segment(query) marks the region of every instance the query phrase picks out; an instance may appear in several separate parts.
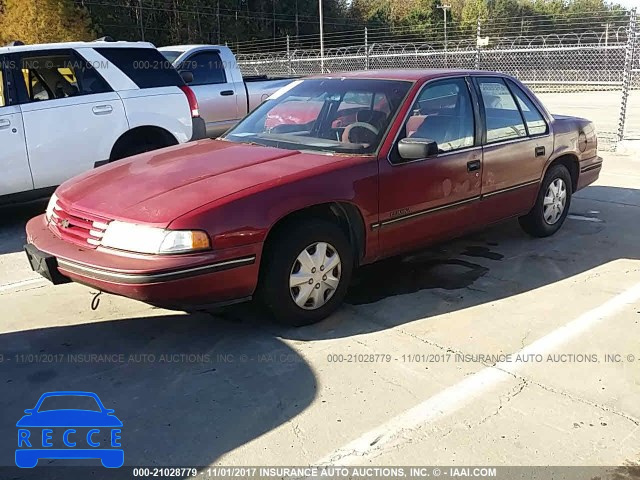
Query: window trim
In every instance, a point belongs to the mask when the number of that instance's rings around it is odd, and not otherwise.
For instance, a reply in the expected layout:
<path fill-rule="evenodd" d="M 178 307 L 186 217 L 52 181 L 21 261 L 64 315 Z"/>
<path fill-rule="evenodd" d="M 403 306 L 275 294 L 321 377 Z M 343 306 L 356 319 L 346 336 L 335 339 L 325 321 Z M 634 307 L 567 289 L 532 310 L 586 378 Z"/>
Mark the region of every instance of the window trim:
<path fill-rule="evenodd" d="M 534 101 L 527 95 L 525 91 L 516 84 L 510 79 L 506 78 L 505 82 L 511 94 L 514 99 L 524 121 L 525 127 L 527 131 L 527 138 L 535 138 L 545 136 L 550 133 L 550 127 L 549 123 Z M 520 91 L 529 101 L 544 123 L 546 127 L 546 131 L 542 133 L 535 134 L 531 134 L 528 127 L 526 119 L 518 100 L 513 87 Z"/>
<path fill-rule="evenodd" d="M 531 138 L 528 132 L 527 126 L 521 110 L 516 98 L 513 95 L 507 83 L 507 77 L 494 76 L 488 75 L 480 75 L 474 77 L 474 84 L 478 95 L 480 107 L 480 112 L 482 116 L 484 129 L 482 140 L 482 145 L 494 145 L 507 142 L 521 141 Z M 525 135 L 516 137 L 492 141 L 488 141 L 487 136 L 488 132 L 485 107 L 480 86 L 480 80 L 498 80 L 502 82 L 509 93 L 516 106 L 518 112 L 523 125 L 525 129 Z"/>
<path fill-rule="evenodd" d="M 0 107 L 1 108 L 19 105 L 14 74 L 14 69 L 9 67 L 13 63 L 13 58 L 11 54 L 4 54 L 0 56 L 0 67 L 3 71 L 4 91 L 5 103 L 4 107 Z"/>
<path fill-rule="evenodd" d="M 7 77 L 8 71 L 5 67 L 5 55 L 0 55 L 0 82 L 2 82 L 2 89 L 0 93 L 3 103 L 0 108 L 3 108 L 10 105 L 10 97 L 8 88 Z"/>
<path fill-rule="evenodd" d="M 413 98 L 397 132 L 388 153 L 387 152 L 386 158 L 389 164 L 394 167 L 426 161 L 448 155 L 474 150 L 482 147 L 481 138 L 478 137 L 478 128 L 482 128 L 484 124 L 484 120 L 479 117 L 477 101 L 469 82 L 469 75 L 453 75 L 430 79 L 423 84 Z M 400 135 L 413 111 L 411 107 L 417 100 L 425 89 L 438 82 L 450 81 L 453 80 L 462 80 L 466 85 L 473 113 L 474 131 L 474 141 L 473 145 L 440 153 L 434 157 L 428 157 L 423 159 L 419 159 L 394 163 L 391 159 L 391 155 L 399 141 Z M 409 98 L 405 98 L 405 103 L 408 99 Z"/>
<path fill-rule="evenodd" d="M 183 69 L 181 64 L 192 62 L 194 57 L 196 57 L 199 55 L 217 55 L 221 65 L 224 79 L 224 82 L 216 83 L 197 83 L 193 82 L 188 85 L 191 87 L 203 86 L 212 85 L 223 85 L 231 83 L 227 77 L 227 72 L 223 61 L 219 51 L 217 50 L 211 51 L 207 50 L 203 50 L 192 53 L 189 57 L 182 61 L 176 70 L 179 72 L 186 71 L 194 72 L 194 69 Z"/>
<path fill-rule="evenodd" d="M 94 95 L 99 95 L 113 92 L 113 88 L 104 78 L 97 69 L 92 67 L 93 73 L 99 77 L 107 88 L 104 92 L 96 93 L 83 93 L 83 79 L 79 78 L 74 68 L 73 74 L 76 78 L 79 94 L 72 97 L 56 98 L 35 102 L 30 99 L 27 85 L 22 80 L 23 78 L 21 64 L 23 58 L 60 56 L 66 55 L 72 59 L 70 60 L 84 63 L 88 65 L 89 61 L 73 48 L 62 48 L 64 49 L 38 50 L 28 51 L 11 54 L 12 63 L 14 67 L 11 73 L 14 80 L 17 99 L 15 104 L 19 105 L 40 104 L 47 102 L 72 98 L 88 97 Z M 16 73 L 21 81 L 15 81 Z M 45 85 L 47 83 L 40 80 Z"/>

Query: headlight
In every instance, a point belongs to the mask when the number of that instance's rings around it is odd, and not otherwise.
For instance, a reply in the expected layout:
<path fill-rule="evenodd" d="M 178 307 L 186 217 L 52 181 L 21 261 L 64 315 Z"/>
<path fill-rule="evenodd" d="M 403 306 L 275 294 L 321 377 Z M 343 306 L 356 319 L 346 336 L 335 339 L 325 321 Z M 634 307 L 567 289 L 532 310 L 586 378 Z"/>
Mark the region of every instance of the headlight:
<path fill-rule="evenodd" d="M 108 226 L 101 241 L 101 246 L 140 253 L 157 254 L 173 254 L 203 250 L 211 248 L 209 237 L 205 232 L 197 231 L 168 230 L 123 222 L 117 221 L 111 221 Z"/>
<path fill-rule="evenodd" d="M 46 209 L 45 216 L 47 222 L 48 224 L 51 220 L 52 216 L 54 212 L 54 208 L 57 202 L 58 198 L 55 193 L 51 196 L 48 205 Z"/>

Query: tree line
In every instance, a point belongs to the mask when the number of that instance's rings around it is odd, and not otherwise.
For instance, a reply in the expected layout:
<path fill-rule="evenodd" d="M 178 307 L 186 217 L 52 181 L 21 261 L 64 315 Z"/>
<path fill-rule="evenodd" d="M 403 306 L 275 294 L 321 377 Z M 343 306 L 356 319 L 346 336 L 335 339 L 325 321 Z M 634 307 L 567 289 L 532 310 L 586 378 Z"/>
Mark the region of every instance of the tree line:
<path fill-rule="evenodd" d="M 294 47 L 318 35 L 318 0 L 0 0 L 0 44 L 19 39 L 26 43 L 37 43 L 93 39 L 107 35 L 117 40 L 146 40 L 158 45 L 186 43 L 227 43 L 242 50 L 253 44 L 266 51 L 283 48 L 282 38 L 289 36 Z M 447 26 L 450 37 L 474 35 L 479 18 L 485 20 L 485 31 L 495 35 L 536 34 L 542 26 L 549 31 L 576 32 L 605 28 L 606 24 L 592 22 L 594 18 L 609 22 L 623 21 L 626 13 L 620 6 L 607 4 L 602 0 L 350 0 L 323 0 L 325 32 L 337 39 L 341 38 L 338 34 L 368 27 L 374 35 L 382 36 L 389 41 L 413 35 L 424 38 L 430 35 L 440 35 L 445 23 L 442 4 L 447 5 Z"/>

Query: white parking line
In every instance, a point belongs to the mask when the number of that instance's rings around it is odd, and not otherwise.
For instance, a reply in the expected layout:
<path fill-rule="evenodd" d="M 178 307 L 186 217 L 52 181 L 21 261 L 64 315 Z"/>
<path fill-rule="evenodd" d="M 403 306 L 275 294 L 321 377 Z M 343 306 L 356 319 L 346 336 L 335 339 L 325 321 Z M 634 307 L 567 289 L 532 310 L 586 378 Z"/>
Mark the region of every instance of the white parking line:
<path fill-rule="evenodd" d="M 575 214 L 570 214 L 569 213 L 568 218 L 576 220 L 578 220 L 590 222 L 601 223 L 602 221 L 601 219 L 594 217 L 589 217 L 581 215 Z"/>
<path fill-rule="evenodd" d="M 29 285 L 41 283 L 45 282 L 46 280 L 42 278 L 36 278 L 34 279 L 30 279 L 2 285 L 0 285 L 0 292 L 16 289 Z"/>
<path fill-rule="evenodd" d="M 402 442 L 409 432 L 450 414 L 460 409 L 491 388 L 513 377 L 510 375 L 529 363 L 522 362 L 503 362 L 486 368 L 433 396 L 414 407 L 400 414 L 342 447 L 315 463 L 315 465 L 340 465 L 361 464 L 366 458 L 383 452 L 387 449 Z M 513 354 L 513 359 L 518 355 L 525 357 L 532 354 L 546 354 L 580 335 L 601 321 L 615 315 L 627 306 L 640 299 L 640 282 L 600 306 L 581 315 L 572 321 L 537 340 L 521 350 Z"/>

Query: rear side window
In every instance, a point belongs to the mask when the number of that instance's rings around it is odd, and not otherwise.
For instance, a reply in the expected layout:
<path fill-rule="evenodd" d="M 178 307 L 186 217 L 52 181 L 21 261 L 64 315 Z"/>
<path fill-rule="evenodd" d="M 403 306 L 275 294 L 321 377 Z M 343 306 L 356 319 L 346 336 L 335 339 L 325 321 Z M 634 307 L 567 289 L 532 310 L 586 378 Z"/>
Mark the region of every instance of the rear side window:
<path fill-rule="evenodd" d="M 180 67 L 181 70 L 187 70 L 192 72 L 194 79 L 190 86 L 217 84 L 223 84 L 227 82 L 224 66 L 220 56 L 214 52 L 202 52 L 189 57 Z"/>
<path fill-rule="evenodd" d="M 20 57 L 18 79 L 22 79 L 26 97 L 21 101 L 26 102 L 46 101 L 84 95 L 103 93 L 111 91 L 110 87 L 92 66 L 73 51 L 65 50 L 28 53 Z"/>
<path fill-rule="evenodd" d="M 478 78 L 478 82 L 483 102 L 486 119 L 487 141 L 489 143 L 519 138 L 527 135 L 523 120 L 514 99 L 506 85 L 501 79 L 495 78 Z"/>
<path fill-rule="evenodd" d="M 548 130 L 547 124 L 539 111 L 525 93 L 516 85 L 513 82 L 509 81 L 509 86 L 517 100 L 525 120 L 528 129 L 529 135 L 537 135 L 546 134 Z"/>
<path fill-rule="evenodd" d="M 172 65 L 159 51 L 151 48 L 97 48 L 96 51 L 112 63 L 126 75 L 140 88 L 152 88 L 170 86 L 183 86 L 184 82 Z"/>

